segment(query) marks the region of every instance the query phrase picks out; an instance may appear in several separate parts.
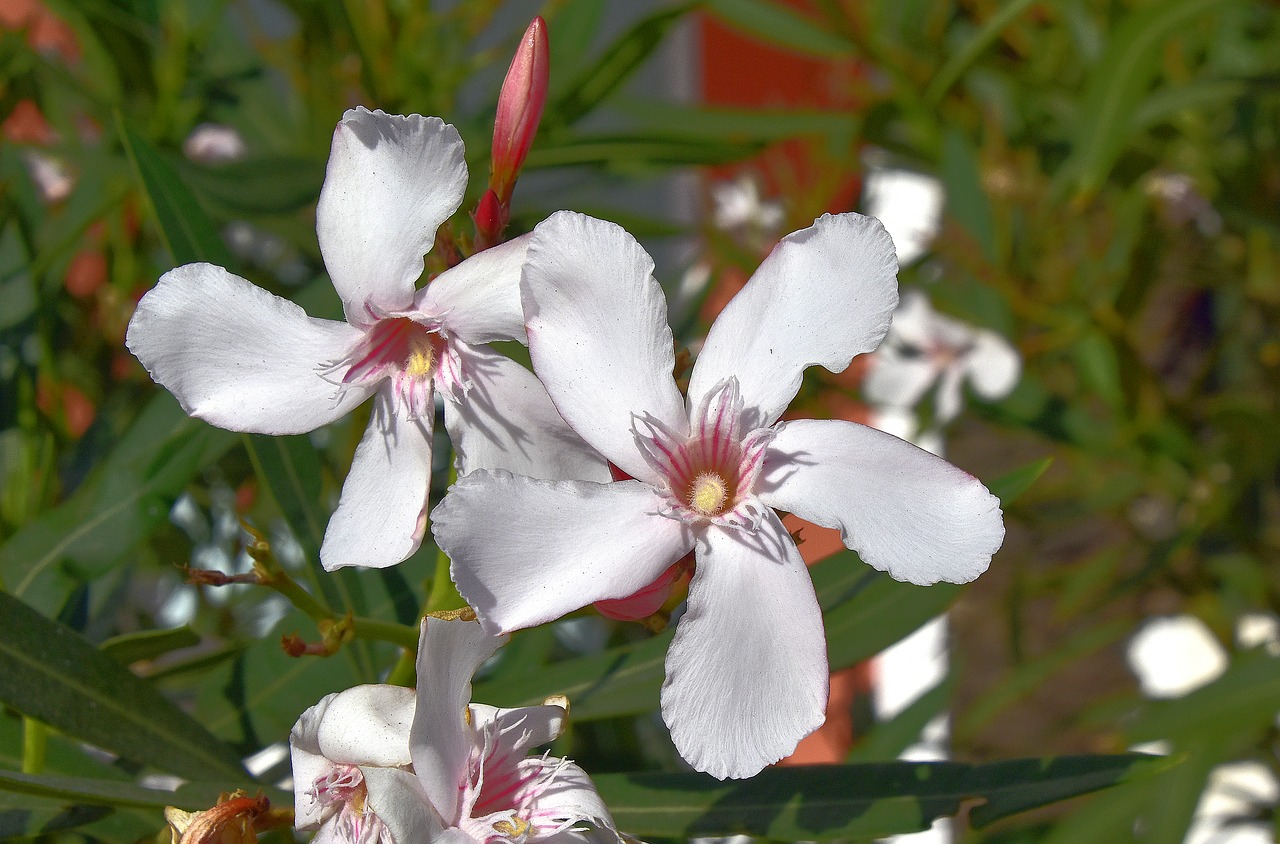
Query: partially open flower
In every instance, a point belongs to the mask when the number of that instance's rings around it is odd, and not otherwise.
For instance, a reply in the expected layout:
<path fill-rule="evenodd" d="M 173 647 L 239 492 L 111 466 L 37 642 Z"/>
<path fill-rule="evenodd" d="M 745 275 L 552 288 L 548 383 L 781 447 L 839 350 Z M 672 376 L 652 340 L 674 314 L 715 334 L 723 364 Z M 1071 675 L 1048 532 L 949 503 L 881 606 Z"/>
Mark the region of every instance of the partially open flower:
<path fill-rule="evenodd" d="M 555 739 L 564 729 L 569 703 L 563 698 L 551 698 L 542 706 L 502 709 L 469 702 L 472 675 L 504 640 L 486 634 L 475 621 L 431 617 L 424 621 L 418 656 L 418 692 L 391 686 L 363 686 L 327 697 L 305 713 L 291 733 L 298 829 L 320 829 L 317 840 L 347 844 L 382 844 L 441 841 L 492 844 L 503 842 L 618 840 L 611 818 L 586 774 L 569 760 L 527 755 L 532 749 Z"/>

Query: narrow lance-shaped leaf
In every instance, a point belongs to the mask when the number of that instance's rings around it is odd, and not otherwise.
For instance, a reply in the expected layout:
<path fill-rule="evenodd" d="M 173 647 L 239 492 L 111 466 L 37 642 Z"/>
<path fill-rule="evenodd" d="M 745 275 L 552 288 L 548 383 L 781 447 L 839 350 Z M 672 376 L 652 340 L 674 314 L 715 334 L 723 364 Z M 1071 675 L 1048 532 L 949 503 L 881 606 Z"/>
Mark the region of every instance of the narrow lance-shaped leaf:
<path fill-rule="evenodd" d="M 899 762 L 859 765 L 771 768 L 744 782 L 720 782 L 700 773 L 596 775 L 593 779 L 619 827 L 638 835 L 670 836 L 746 834 L 782 840 L 861 839 L 927 829 L 934 819 L 956 814 L 968 800 L 984 801 L 969 813 L 970 822 L 978 828 L 1017 813 L 1169 770 L 1182 759 L 1125 754 L 1013 760 L 980 765 L 946 762 L 921 763 Z"/>
<path fill-rule="evenodd" d="M 235 753 L 157 691 L 66 626 L 50 620 L 9 595 L 0 593 L 0 615 L 6 622 L 0 626 L 0 701 L 61 731 L 129 759 L 192 779 L 226 778 L 231 783 L 251 782 Z"/>

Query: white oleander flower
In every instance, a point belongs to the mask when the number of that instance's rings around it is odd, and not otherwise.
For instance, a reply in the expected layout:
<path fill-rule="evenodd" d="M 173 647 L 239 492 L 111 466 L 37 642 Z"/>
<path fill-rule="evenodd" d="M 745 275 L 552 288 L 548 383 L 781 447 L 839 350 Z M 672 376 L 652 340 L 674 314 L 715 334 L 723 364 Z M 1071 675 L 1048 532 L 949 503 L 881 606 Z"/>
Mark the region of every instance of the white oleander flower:
<path fill-rule="evenodd" d="M 930 389 L 937 385 L 934 419 L 937 424 L 947 424 L 958 416 L 963 406 L 963 384 L 967 381 L 979 396 L 992 402 L 1008 395 L 1018 383 L 1022 364 L 1016 350 L 1000 335 L 985 329 L 978 329 L 934 311 L 923 292 L 913 290 L 903 295 L 885 339 L 872 357 L 872 363 L 863 385 L 864 395 L 874 404 L 892 408 L 910 408 L 916 406 Z"/>
<path fill-rule="evenodd" d="M 557 843 L 620 841 L 612 820 L 586 773 L 568 760 L 528 754 L 534 747 L 552 741 L 563 732 L 568 712 L 565 698 L 550 698 L 544 705 L 503 710 L 470 702 L 472 674 L 498 649 L 504 638 L 487 635 L 475 621 L 429 617 L 423 624 L 417 663 L 418 691 L 385 685 L 362 686 L 329 696 L 303 714 L 290 735 L 294 769 L 296 826 L 300 829 L 319 829 L 315 841 L 349 844 L 403 844 L 407 842 L 450 842 L 454 844 L 527 844 L 554 839 Z"/>
<path fill-rule="evenodd" d="M 337 127 L 317 212 L 317 235 L 325 264 L 344 306 L 346 322 L 314 319 L 292 302 L 273 295 L 218 266 L 198 262 L 172 269 L 140 300 L 125 342 L 154 378 L 173 393 L 188 413 L 228 430 L 276 435 L 305 433 L 336 420 L 372 396 L 374 409 L 322 542 L 321 559 L 327 570 L 350 565 L 383 567 L 403 561 L 418 548 L 425 528 L 436 389 L 444 396 L 445 420 L 463 473 L 479 467 L 503 468 L 545 478 L 608 478 L 607 466 L 565 426 L 532 373 L 482 344 L 498 339 L 525 339 L 518 285 L 528 236 L 479 252 L 417 291 L 415 285 L 438 228 L 461 203 L 467 180 L 463 144 L 455 128 L 434 117 L 391 115 L 359 108 L 347 112 Z"/>
<path fill-rule="evenodd" d="M 876 568 L 917 584 L 970 581 L 986 569 L 1004 534 L 999 502 L 975 478 L 934 456 L 870 427 L 843 421 L 779 421 L 811 364 L 839 371 L 882 339 L 897 299 L 893 246 L 878 221 L 857 214 L 829 215 L 783 239 L 715 322 L 693 368 L 687 400 L 675 386 L 672 336 L 651 260 L 630 235 L 611 223 L 560 211 L 535 229 L 522 282 L 531 358 L 554 403 L 571 427 L 631 479 L 608 483 L 538 480 L 505 472 L 479 471 L 459 480 L 433 514 L 436 541 L 452 558 L 454 580 L 489 631 L 507 631 L 541 624 L 593 602 L 630 597 L 656 581 L 691 549 L 697 557 L 687 605 L 668 654 L 661 709 L 678 751 L 695 767 L 718 777 L 747 777 L 787 754 L 823 721 L 829 676 L 821 614 L 806 567 L 774 508 L 841 531 L 845 542 Z"/>

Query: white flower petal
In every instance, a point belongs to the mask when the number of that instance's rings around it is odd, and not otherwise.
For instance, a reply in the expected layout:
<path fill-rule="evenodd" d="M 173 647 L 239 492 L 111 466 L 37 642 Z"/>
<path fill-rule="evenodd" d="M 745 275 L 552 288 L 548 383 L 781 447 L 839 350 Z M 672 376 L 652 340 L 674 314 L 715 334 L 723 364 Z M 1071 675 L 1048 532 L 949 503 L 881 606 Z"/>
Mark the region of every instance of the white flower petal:
<path fill-rule="evenodd" d="M 456 340 L 453 344 L 469 384 L 461 401 L 445 390 L 445 423 L 457 455 L 458 474 L 466 474 L 478 469 L 500 469 L 537 478 L 607 482 L 612 479 L 605 459 L 583 441 L 560 416 L 539 380 L 527 369 L 486 346 L 472 347 Z"/>
<path fill-rule="evenodd" d="M 657 515 L 662 500 L 652 488 L 636 480 L 604 484 L 568 481 L 546 481 L 482 470 L 460 478 L 432 514 L 432 527 L 437 543 L 452 559 L 452 576 L 460 591 L 489 630 L 506 632 L 548 622 L 597 600 L 624 598 L 648 585 L 691 548 L 694 540 L 687 524 Z"/>
<path fill-rule="evenodd" d="M 896 408 L 909 408 L 915 406 L 938 378 L 938 370 L 935 363 L 927 356 L 906 354 L 885 344 L 871 356 L 872 363 L 862 384 L 863 392 L 869 402 Z"/>
<path fill-rule="evenodd" d="M 940 228 L 945 195 L 941 182 L 934 177 L 904 169 L 872 167 L 867 174 L 863 202 L 867 213 L 880 219 L 892 237 L 900 263 L 905 266 L 925 253 Z"/>
<path fill-rule="evenodd" d="M 710 527 L 697 553 L 696 571 L 690 587 L 687 611 L 680 620 L 666 659 L 667 675 L 662 690 L 662 713 L 680 754 L 697 769 L 721 779 L 749 777 L 792 752 L 799 741 L 824 723 L 828 689 L 828 667 L 821 615 L 808 571 L 790 536 L 774 512 L 767 511 L 756 533 Z"/>
<path fill-rule="evenodd" d="M 664 294 L 652 276 L 653 262 L 633 237 L 617 225 L 564 210 L 553 215 L 535 228 L 521 285 L 533 366 L 562 416 L 591 445 L 634 478 L 656 482 L 656 476 L 635 445 L 632 433 L 633 414 L 649 414 L 680 435 L 689 431 L 684 402 L 673 380 L 674 350 Z"/>
<path fill-rule="evenodd" d="M 766 454 L 764 473 L 756 492 L 764 503 L 825 527 L 839 528 L 845 545 L 857 551 L 866 563 L 898 579 L 925 586 L 941 580 L 956 583 L 970 582 L 984 571 L 1005 537 L 1000 502 L 976 478 L 935 456 L 880 431 L 851 422 L 804 420 L 782 423 Z"/>
<path fill-rule="evenodd" d="M 396 844 L 407 842 L 439 842 L 443 844 L 452 841 L 456 844 L 473 844 L 468 837 L 455 837 L 460 831 L 445 830 L 444 825 L 427 798 L 419 778 L 409 771 L 393 768 L 362 769 L 367 790 L 366 809 L 374 814 L 386 827 Z"/>
<path fill-rule="evenodd" d="M 1192 614 L 1149 619 L 1129 642 L 1126 657 L 1144 695 L 1156 699 L 1181 697 L 1217 679 L 1227 669 L 1229 658 L 1224 647 L 1206 624 Z"/>
<path fill-rule="evenodd" d="M 415 695 L 411 689 L 391 685 L 367 684 L 344 690 L 331 698 L 318 726 L 317 740 L 320 753 L 335 763 L 392 767 L 410 764 L 409 737 L 414 715 Z"/>
<path fill-rule="evenodd" d="M 468 777 L 468 759 L 473 746 L 473 728 L 467 725 L 465 719 L 471 695 L 471 678 L 482 663 L 495 653 L 504 640 L 488 634 L 474 621 L 446 620 L 428 617 L 423 622 L 417 661 L 418 688 L 417 709 L 411 736 L 411 747 L 413 764 L 427 796 L 448 827 L 459 823 L 462 788 Z"/>
<path fill-rule="evenodd" d="M 329 705 L 338 694 L 328 694 L 316 704 L 304 711 L 292 729 L 289 738 L 295 797 L 295 824 L 298 829 L 314 829 L 338 808 L 334 804 L 325 805 L 319 801 L 313 788 L 314 783 L 334 768 L 334 763 L 322 755 L 319 746 L 319 729 Z"/>
<path fill-rule="evenodd" d="M 783 238 L 713 324 L 691 374 L 688 406 L 695 407 L 721 380 L 737 375 L 746 407 L 746 428 L 766 426 L 779 418 L 799 389 L 804 368 L 819 364 L 835 373 L 845 369 L 855 355 L 873 350 L 886 334 L 897 299 L 896 264 L 891 240 L 876 219 L 852 213 L 819 217 L 814 225 Z"/>
<path fill-rule="evenodd" d="M 352 387 L 340 395 L 336 386 L 321 375 L 325 365 L 344 356 L 362 336 L 360 330 L 341 322 L 310 318 L 300 307 L 212 264 L 188 264 L 165 273 L 157 285 L 142 298 L 128 327 L 125 343 L 156 381 L 173 393 L 187 413 L 228 430 L 270 434 L 305 433 L 341 417 L 368 397 L 373 388 Z"/>
<path fill-rule="evenodd" d="M 497 743 L 492 757 L 522 759 L 535 747 L 552 742 L 562 734 L 567 724 L 568 712 L 564 707 L 554 704 L 506 709 L 502 709 L 482 704 L 470 703 L 473 729 L 478 732 L 492 722 Z"/>
<path fill-rule="evenodd" d="M 535 827 L 552 828 L 566 824 L 577 825 L 587 821 L 605 834 L 597 837 L 584 835 L 575 840 L 618 841 L 613 820 L 589 776 L 577 764 L 556 758 L 533 758 L 523 760 L 519 765 L 523 772 L 541 771 L 544 776 L 551 776 L 550 784 L 540 791 L 529 807 L 529 814 Z M 554 837 L 539 841 L 553 841 L 558 839 Z"/>
<path fill-rule="evenodd" d="M 467 181 L 463 144 L 455 128 L 434 117 L 391 115 L 361 107 L 347 111 L 334 131 L 330 157 L 317 209 L 317 236 L 325 263 L 351 323 L 361 325 L 371 322 L 367 307 L 381 315 L 410 308 L 413 302 L 416 282 L 423 270 L 423 256 L 432 248 L 437 229 L 460 205 Z"/>
<path fill-rule="evenodd" d="M 943 370 L 938 381 L 935 402 L 935 418 L 937 423 L 944 425 L 958 417 L 962 411 L 964 403 L 963 386 L 964 369 L 960 362 L 956 362 Z"/>
<path fill-rule="evenodd" d="M 1021 370 L 1021 360 L 1016 350 L 1002 336 L 987 330 L 978 330 L 975 334 L 974 345 L 966 360 L 966 367 L 970 381 L 976 393 L 984 399 L 995 401 L 1006 397 L 1018 383 Z"/>
<path fill-rule="evenodd" d="M 410 419 L 393 396 L 389 381 L 376 396 L 369 424 L 354 456 L 351 468 L 344 483 L 338 507 L 329 520 L 320 553 L 321 562 L 328 571 L 346 566 L 385 567 L 401 562 L 418 549 L 423 535 L 431 466 L 432 416 Z"/>
<path fill-rule="evenodd" d="M 415 308 L 429 316 L 441 319 L 447 332 L 471 344 L 487 343 L 501 340 L 516 340 L 522 343 L 527 342 L 520 293 L 520 280 L 528 244 L 533 235 L 525 235 L 479 252 L 438 276 L 417 294 Z"/>

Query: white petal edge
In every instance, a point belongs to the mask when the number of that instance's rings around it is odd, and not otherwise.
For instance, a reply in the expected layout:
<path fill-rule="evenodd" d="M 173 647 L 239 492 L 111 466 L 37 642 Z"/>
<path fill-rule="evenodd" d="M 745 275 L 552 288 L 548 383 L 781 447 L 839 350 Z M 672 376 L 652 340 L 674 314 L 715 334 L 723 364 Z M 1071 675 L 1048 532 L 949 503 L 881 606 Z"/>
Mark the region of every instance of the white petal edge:
<path fill-rule="evenodd" d="M 412 690 L 402 687 L 379 684 L 367 684 L 349 688 L 332 697 L 320 720 L 317 732 L 317 741 L 320 753 L 334 763 L 394 767 L 410 764 L 409 737 L 414 715 L 415 696 Z"/>
<path fill-rule="evenodd" d="M 619 226 L 580 214 L 561 210 L 535 227 L 521 284 L 532 365 L 561 415 L 589 444 L 633 477 L 655 483 L 658 479 L 635 445 L 632 416 L 649 414 L 680 435 L 689 432 L 685 406 L 673 379 L 674 349 L 664 293 L 652 275 L 654 262 L 632 236 Z"/>
<path fill-rule="evenodd" d="M 319 802 L 312 787 L 315 782 L 334 768 L 334 763 L 322 755 L 319 746 L 319 729 L 329 705 L 338 694 L 334 693 L 326 696 L 303 712 L 291 730 L 289 739 L 295 799 L 295 827 L 301 830 L 314 829 L 333 813 L 337 807 L 333 805 L 324 805 Z"/>
<path fill-rule="evenodd" d="M 985 400 L 994 401 L 1004 398 L 1016 387 L 1021 373 L 1021 359 L 1014 347 L 1000 335 L 988 330 L 978 330 L 975 334 L 974 345 L 965 362 L 967 372 L 974 391 Z"/>
<path fill-rule="evenodd" d="M 350 322 L 359 326 L 371 322 L 370 309 L 381 315 L 410 308 L 413 302 L 416 282 L 423 270 L 423 258 L 433 245 L 437 229 L 460 205 L 467 183 L 464 146 L 456 129 L 435 117 L 392 115 L 359 107 L 347 111 L 335 129 L 326 174 L 317 207 L 317 234 L 324 261 Z"/>
<path fill-rule="evenodd" d="M 555 704 L 546 704 L 536 706 L 502 709 L 483 704 L 471 703 L 470 708 L 473 728 L 478 734 L 486 725 L 493 724 L 496 747 L 493 757 L 523 758 L 534 747 L 552 742 L 563 733 L 567 725 L 568 712 L 565 707 Z"/>
<path fill-rule="evenodd" d="M 157 382 L 171 391 L 188 414 L 228 430 L 276 435 L 306 433 L 343 416 L 369 396 L 373 389 L 357 387 L 341 392 L 321 374 L 326 365 L 342 357 L 362 336 L 360 330 L 341 322 L 311 318 L 300 306 L 266 291 L 216 265 L 195 262 L 164 273 L 156 287 L 142 297 L 128 327 L 125 343 Z"/>
<path fill-rule="evenodd" d="M 499 471 L 480 470 L 460 478 L 432 514 L 432 528 L 437 544 L 452 559 L 451 574 L 460 591 L 489 631 L 507 632 L 549 622 L 595 601 L 627 597 L 648 585 L 693 547 L 693 534 L 687 525 L 656 514 L 662 502 L 656 491 L 637 480 L 604 484 L 570 481 L 543 481 Z"/>
<path fill-rule="evenodd" d="M 933 361 L 923 355 L 907 356 L 897 349 L 889 347 L 887 342 L 870 357 L 871 365 L 861 387 L 867 400 L 875 404 L 899 408 L 910 408 L 916 406 L 938 377 L 938 370 Z"/>
<path fill-rule="evenodd" d="M 467 780 L 469 755 L 474 745 L 472 728 L 465 720 L 470 702 L 472 677 L 481 664 L 496 652 L 505 639 L 487 634 L 476 621 L 449 620 L 429 617 L 423 620 L 417 662 L 418 686 L 418 706 L 411 737 L 413 764 L 427 796 L 447 826 L 457 826 L 460 820 L 462 787 Z"/>
<path fill-rule="evenodd" d="M 720 779 L 749 777 L 794 751 L 798 741 L 818 728 L 825 720 L 829 674 L 821 613 L 807 568 L 777 515 L 768 510 L 756 532 L 709 527 L 698 547 L 696 570 L 690 586 L 687 610 L 680 620 L 666 659 L 666 678 L 661 693 L 662 714 L 680 755 L 697 769 Z"/>
<path fill-rule="evenodd" d="M 457 455 L 457 469 L 461 476 L 479 469 L 500 469 L 522 475 L 551 480 L 589 480 L 603 483 L 612 480 L 606 460 L 579 437 L 561 417 L 540 382 L 530 371 L 491 348 L 453 341 L 468 385 L 461 400 L 443 389 L 445 424 Z"/>
<path fill-rule="evenodd" d="M 440 818 L 428 800 L 420 781 L 412 772 L 394 768 L 366 768 L 362 770 L 367 791 L 366 809 L 374 814 L 386 827 L 396 844 L 404 842 L 446 842 L 451 840 Z M 468 837 L 454 839 L 460 844 L 471 844 Z"/>
<path fill-rule="evenodd" d="M 416 295 L 415 309 L 431 317 L 440 319 L 448 333 L 470 344 L 486 343 L 503 340 L 527 341 L 520 292 L 520 278 L 531 234 L 527 234 L 477 253 L 439 275 Z"/>
<path fill-rule="evenodd" d="M 331 571 L 345 566 L 382 567 L 398 564 L 415 552 L 423 538 L 431 467 L 432 417 L 410 419 L 401 405 L 391 394 L 390 382 L 386 382 L 375 398 L 372 414 L 343 486 L 338 506 L 329 521 L 320 553 L 324 569 Z"/>
<path fill-rule="evenodd" d="M 887 331 L 897 301 L 897 264 L 892 241 L 878 220 L 854 213 L 818 217 L 813 226 L 785 236 L 714 322 L 690 376 L 689 407 L 697 407 L 706 394 L 727 377 L 737 376 L 746 408 L 746 429 L 770 425 L 778 419 L 799 390 L 804 369 L 819 364 L 833 372 L 842 372 L 856 355 L 874 350 Z"/>
<path fill-rule="evenodd" d="M 822 526 L 840 529 L 845 546 L 857 551 L 866 563 L 901 580 L 925 586 L 940 581 L 967 583 L 984 572 L 1005 537 L 1000 502 L 976 478 L 938 457 L 890 435 L 853 422 L 821 420 L 801 420 L 780 424 L 766 453 L 764 472 L 756 491 L 762 502 Z"/>
<path fill-rule="evenodd" d="M 555 824 L 568 826 L 562 833 L 576 829 L 581 830 L 581 841 L 619 841 L 613 819 L 589 776 L 577 765 L 567 760 L 548 757 L 523 760 L 519 765 L 522 770 L 540 770 L 546 775 L 553 775 L 550 785 L 540 792 L 530 805 L 530 814 L 534 819 L 534 826 Z M 590 835 L 577 825 L 584 822 L 592 824 L 597 835 Z M 553 837 L 541 841 L 555 841 L 559 836 Z"/>

